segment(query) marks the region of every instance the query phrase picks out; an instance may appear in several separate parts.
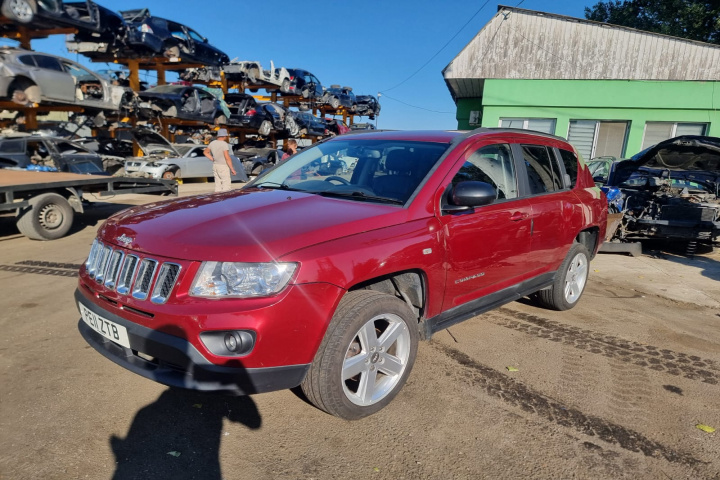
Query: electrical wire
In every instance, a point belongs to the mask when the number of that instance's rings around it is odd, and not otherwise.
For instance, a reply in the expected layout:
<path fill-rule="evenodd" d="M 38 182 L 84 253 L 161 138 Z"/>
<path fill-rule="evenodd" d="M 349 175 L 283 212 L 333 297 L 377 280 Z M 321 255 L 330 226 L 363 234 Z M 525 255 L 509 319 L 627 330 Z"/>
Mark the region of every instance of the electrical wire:
<path fill-rule="evenodd" d="M 410 107 L 430 112 L 434 113 L 445 114 L 455 114 L 455 112 L 444 111 L 440 111 L 414 105 L 390 96 L 384 93 L 380 92 L 382 93 L 382 97 L 384 97 Z"/>
<path fill-rule="evenodd" d="M 435 58 L 459 35 L 462 31 L 484 8 L 488 4 L 490 0 L 486 0 L 482 5 L 470 18 L 447 42 L 418 69 L 408 77 L 401 82 L 394 86 L 384 90 L 380 92 L 384 94 L 387 90 L 388 91 L 392 90 L 402 85 L 412 78 L 422 70 Z"/>

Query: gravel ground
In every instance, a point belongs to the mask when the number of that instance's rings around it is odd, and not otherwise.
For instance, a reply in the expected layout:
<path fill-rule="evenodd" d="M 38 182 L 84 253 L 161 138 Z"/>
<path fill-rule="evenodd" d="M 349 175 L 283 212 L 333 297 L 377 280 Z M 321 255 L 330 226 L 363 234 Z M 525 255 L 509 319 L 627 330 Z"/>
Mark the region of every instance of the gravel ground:
<path fill-rule="evenodd" d="M 121 196 L 83 216 L 68 237 L 51 242 L 33 242 L 18 235 L 10 218 L 0 218 L 0 326 L 4 332 L 0 344 L 0 479 L 97 479 L 114 478 L 279 479 L 652 478 L 720 478 L 720 437 L 697 429 L 697 423 L 720 427 L 720 255 L 708 253 L 689 259 L 676 252 L 657 250 L 638 258 L 621 255 L 600 255 L 592 262 L 591 277 L 580 305 L 568 312 L 551 312 L 521 300 L 437 333 L 430 342 L 422 343 L 409 382 L 390 406 L 374 416 L 355 422 L 342 421 L 312 407 L 296 392 L 290 390 L 238 398 L 168 389 L 120 368 L 88 347 L 77 331 L 78 312 L 73 299 L 77 271 L 102 220 L 125 205 L 154 201 L 153 196 Z M 180 190 L 185 195 L 210 191 L 213 184 L 184 184 Z"/>

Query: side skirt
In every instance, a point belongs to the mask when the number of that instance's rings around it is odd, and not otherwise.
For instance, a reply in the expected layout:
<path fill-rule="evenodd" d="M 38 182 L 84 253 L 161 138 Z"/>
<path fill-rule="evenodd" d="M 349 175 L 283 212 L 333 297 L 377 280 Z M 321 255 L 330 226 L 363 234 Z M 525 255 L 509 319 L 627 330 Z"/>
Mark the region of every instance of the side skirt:
<path fill-rule="evenodd" d="M 549 272 L 472 301 L 441 313 L 434 317 L 423 320 L 420 325 L 421 334 L 425 340 L 429 340 L 432 334 L 483 313 L 524 297 L 544 288 L 551 286 L 554 281 L 556 272 Z"/>

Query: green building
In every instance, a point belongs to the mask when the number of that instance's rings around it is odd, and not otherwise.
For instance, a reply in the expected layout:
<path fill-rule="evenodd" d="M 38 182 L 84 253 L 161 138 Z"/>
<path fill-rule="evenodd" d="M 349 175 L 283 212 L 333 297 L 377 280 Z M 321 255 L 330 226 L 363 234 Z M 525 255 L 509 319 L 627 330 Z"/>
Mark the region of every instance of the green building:
<path fill-rule="evenodd" d="M 685 134 L 720 136 L 720 46 L 641 31 L 630 28 L 536 11 L 500 6 L 497 14 L 451 62 L 442 72 L 457 107 L 458 128 L 495 127 L 523 128 L 551 133 L 569 139 L 586 159 L 607 155 L 626 158 L 662 140 Z"/>

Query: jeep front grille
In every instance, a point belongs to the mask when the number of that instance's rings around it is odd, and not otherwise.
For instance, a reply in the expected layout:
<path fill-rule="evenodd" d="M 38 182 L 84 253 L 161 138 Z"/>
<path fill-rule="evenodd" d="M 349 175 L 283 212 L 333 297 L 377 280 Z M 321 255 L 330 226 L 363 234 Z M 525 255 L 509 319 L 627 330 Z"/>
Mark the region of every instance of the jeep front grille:
<path fill-rule="evenodd" d="M 85 263 L 87 274 L 98 283 L 104 285 L 107 289 L 116 291 L 121 295 L 131 295 L 135 299 L 143 301 L 149 298 L 154 303 L 161 304 L 167 301 L 179 277 L 181 266 L 175 263 L 162 262 L 149 258 L 142 258 L 137 255 L 125 253 L 122 249 L 103 244 L 96 239 L 91 246 L 89 255 Z"/>

